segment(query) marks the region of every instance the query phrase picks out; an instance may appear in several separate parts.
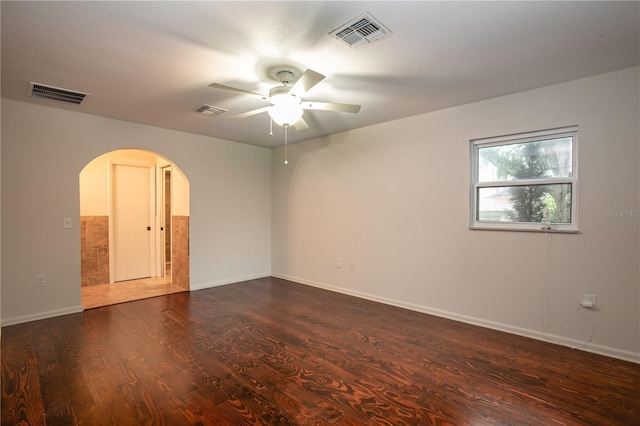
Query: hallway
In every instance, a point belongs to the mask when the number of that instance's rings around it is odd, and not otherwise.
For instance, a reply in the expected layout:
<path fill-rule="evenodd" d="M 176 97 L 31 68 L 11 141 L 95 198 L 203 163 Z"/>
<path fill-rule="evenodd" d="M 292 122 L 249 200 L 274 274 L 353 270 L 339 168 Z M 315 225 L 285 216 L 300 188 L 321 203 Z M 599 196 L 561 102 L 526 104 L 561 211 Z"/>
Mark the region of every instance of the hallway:
<path fill-rule="evenodd" d="M 84 309 L 89 309 L 180 292 L 189 288 L 189 183 L 184 174 L 167 159 L 153 152 L 135 149 L 118 149 L 98 156 L 85 165 L 79 175 L 80 191 L 80 216 L 81 302 Z M 162 264 L 166 265 L 165 278 L 139 278 L 144 277 L 160 277 Z"/>
<path fill-rule="evenodd" d="M 150 278 L 119 282 L 111 284 L 106 284 L 84 287 L 81 288 L 81 293 L 82 305 L 85 310 L 105 306 L 126 302 L 186 291 L 185 290 L 171 283 L 171 276 L 170 272 L 167 276 L 158 278 Z"/>

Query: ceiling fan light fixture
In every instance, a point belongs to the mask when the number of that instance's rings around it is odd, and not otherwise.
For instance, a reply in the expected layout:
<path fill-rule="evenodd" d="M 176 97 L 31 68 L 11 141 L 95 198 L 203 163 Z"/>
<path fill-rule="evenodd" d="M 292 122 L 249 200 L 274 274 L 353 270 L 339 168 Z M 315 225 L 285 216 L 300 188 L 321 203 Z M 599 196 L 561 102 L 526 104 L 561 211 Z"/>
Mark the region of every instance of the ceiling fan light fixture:
<path fill-rule="evenodd" d="M 301 105 L 301 99 L 297 97 L 286 94 L 279 94 L 271 97 L 269 101 L 274 105 L 268 109 L 268 113 L 273 120 L 278 124 L 282 126 L 295 124 L 303 115 L 303 109 Z"/>
<path fill-rule="evenodd" d="M 290 67 L 283 69 L 283 67 L 272 67 L 269 71 L 269 76 L 276 76 L 282 84 L 271 89 L 268 97 L 258 93 L 250 92 L 242 89 L 211 82 L 210 87 L 259 98 L 272 104 L 229 117 L 231 119 L 245 118 L 266 112 L 269 113 L 271 130 L 274 122 L 285 127 L 285 142 L 288 126 L 292 125 L 298 130 L 304 130 L 310 127 L 302 117 L 305 109 L 357 113 L 360 109 L 360 105 L 320 102 L 301 102 L 304 95 L 326 77 L 315 71 L 308 69 L 297 78 L 293 86 L 289 86 L 298 71 Z"/>

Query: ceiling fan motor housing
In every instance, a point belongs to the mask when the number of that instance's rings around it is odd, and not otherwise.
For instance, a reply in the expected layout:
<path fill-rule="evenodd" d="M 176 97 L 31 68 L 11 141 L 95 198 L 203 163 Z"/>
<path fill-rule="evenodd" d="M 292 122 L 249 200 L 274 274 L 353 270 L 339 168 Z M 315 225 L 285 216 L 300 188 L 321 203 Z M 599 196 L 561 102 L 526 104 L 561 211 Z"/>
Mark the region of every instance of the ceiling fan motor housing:
<path fill-rule="evenodd" d="M 284 70 L 283 71 L 279 71 L 277 74 L 278 80 L 282 83 L 286 85 L 292 82 L 294 77 L 292 72 Z"/>
<path fill-rule="evenodd" d="M 277 86 L 269 90 L 269 97 L 270 99 L 276 96 L 281 95 L 288 95 L 292 87 L 283 85 L 284 86 Z M 292 94 L 291 96 L 296 96 Z"/>

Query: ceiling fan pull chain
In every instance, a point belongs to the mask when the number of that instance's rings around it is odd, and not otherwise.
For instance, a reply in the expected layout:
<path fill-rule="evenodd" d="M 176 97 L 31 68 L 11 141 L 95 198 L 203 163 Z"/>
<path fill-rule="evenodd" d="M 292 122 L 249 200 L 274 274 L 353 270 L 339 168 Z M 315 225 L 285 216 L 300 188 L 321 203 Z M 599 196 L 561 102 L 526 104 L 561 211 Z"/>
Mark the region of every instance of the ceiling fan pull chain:
<path fill-rule="evenodd" d="M 289 125 L 288 124 L 284 126 L 285 130 L 285 159 L 284 164 L 287 165 L 288 163 L 288 129 Z"/>

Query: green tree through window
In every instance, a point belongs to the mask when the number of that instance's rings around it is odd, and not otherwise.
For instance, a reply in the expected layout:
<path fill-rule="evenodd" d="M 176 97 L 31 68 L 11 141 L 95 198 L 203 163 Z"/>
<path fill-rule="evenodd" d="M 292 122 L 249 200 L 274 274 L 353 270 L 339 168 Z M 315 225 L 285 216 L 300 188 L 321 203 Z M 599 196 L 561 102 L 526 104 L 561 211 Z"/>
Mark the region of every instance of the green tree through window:
<path fill-rule="evenodd" d="M 541 180 L 568 173 L 564 172 L 561 166 L 564 162 L 559 159 L 564 153 L 557 148 L 557 140 L 545 141 L 502 146 L 497 149 L 490 150 L 483 156 L 483 160 L 489 162 L 495 166 L 498 177 L 502 180 Z M 567 191 L 564 185 L 524 185 L 509 187 L 511 209 L 506 209 L 505 213 L 513 222 L 541 222 L 546 208 L 551 222 L 565 222 L 570 221 L 570 211 L 565 208 L 557 208 L 567 205 Z"/>

